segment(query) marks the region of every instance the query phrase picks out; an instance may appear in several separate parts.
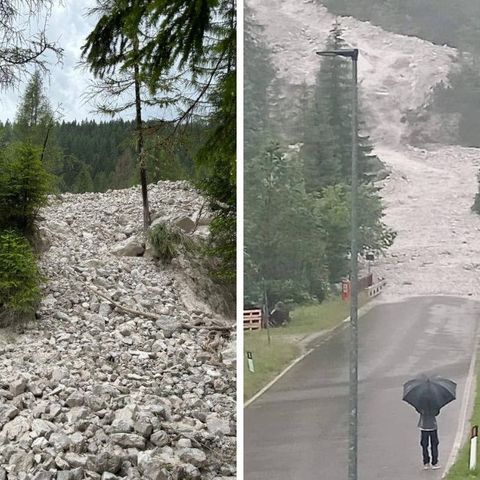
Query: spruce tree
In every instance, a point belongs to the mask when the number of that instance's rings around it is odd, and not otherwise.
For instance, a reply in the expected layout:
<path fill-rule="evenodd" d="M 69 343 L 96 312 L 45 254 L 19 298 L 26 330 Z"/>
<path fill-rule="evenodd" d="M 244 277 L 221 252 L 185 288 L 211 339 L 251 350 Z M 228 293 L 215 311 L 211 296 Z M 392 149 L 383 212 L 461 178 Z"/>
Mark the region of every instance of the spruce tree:
<path fill-rule="evenodd" d="M 87 39 L 86 43 L 83 47 L 83 56 L 92 72 L 99 80 L 93 87 L 91 98 L 101 96 L 102 100 L 96 105 L 99 112 L 114 115 L 133 108 L 135 112 L 135 124 L 136 150 L 140 175 L 143 209 L 143 227 L 146 232 L 151 222 L 148 196 L 146 162 L 145 157 L 144 122 L 142 114 L 142 109 L 145 104 L 152 105 L 158 104 L 154 99 L 145 98 L 145 81 L 140 71 L 139 52 L 141 47 L 140 38 L 142 34 L 142 30 L 147 28 L 145 22 L 140 22 L 136 25 L 132 25 L 119 15 L 121 8 L 120 3 L 113 1 L 103 2 L 95 12 L 102 13 L 96 26 Z M 110 52 L 108 43 L 104 41 L 104 26 L 115 22 L 115 27 L 111 33 L 113 42 L 122 45 L 121 53 L 113 58 L 107 56 Z M 136 13 L 140 3 L 134 0 L 127 3 Z M 132 98 L 122 103 L 122 99 L 129 94 Z"/>
<path fill-rule="evenodd" d="M 178 113 L 174 121 L 175 126 L 173 134 L 178 136 L 190 122 L 203 118 L 209 129 L 204 148 L 198 151 L 197 162 L 204 166 L 205 177 L 199 183 L 209 197 L 217 218 L 215 231 L 212 236 L 212 254 L 220 254 L 228 271 L 222 277 L 228 276 L 232 287 L 235 274 L 235 245 L 236 125 L 236 0 L 201 0 L 193 2 L 189 0 L 125 0 L 110 2 L 111 14 L 104 15 L 88 38 L 83 50 L 84 56 L 94 72 L 99 73 L 112 71 L 125 56 L 130 47 L 128 39 L 120 40 L 129 32 L 144 33 L 146 24 L 151 30 L 140 39 L 140 48 L 124 65 L 131 68 L 136 62 L 140 68 L 140 75 L 147 83 L 151 93 L 162 94 L 164 106 L 169 106 Z"/>
<path fill-rule="evenodd" d="M 40 149 L 42 163 L 49 172 L 56 175 L 60 174 L 62 166 L 62 152 L 58 144 L 55 133 L 56 122 L 54 116 L 49 100 L 45 94 L 42 74 L 37 70 L 33 74 L 27 85 L 24 93 L 19 105 L 14 126 L 14 136 L 15 140 L 23 143 L 27 143 Z"/>
<path fill-rule="evenodd" d="M 316 78 L 314 95 L 305 130 L 303 153 L 305 159 L 306 171 L 310 189 L 318 190 L 327 185 L 332 185 L 338 182 L 351 183 L 351 155 L 352 149 L 351 126 L 352 104 L 352 82 L 350 61 L 341 57 L 326 57 L 322 59 L 321 66 Z M 360 181 L 364 183 L 369 180 L 375 157 L 371 154 L 372 148 L 367 137 L 359 134 L 359 149 L 358 168 Z M 331 30 L 326 47 L 327 51 L 348 48 L 342 37 L 342 31 L 340 25 L 336 23 Z M 360 127 L 362 122 L 360 113 Z"/>
<path fill-rule="evenodd" d="M 246 295 L 253 302 L 257 301 L 265 284 L 270 301 L 274 302 L 288 298 L 300 300 L 314 293 L 311 288 L 328 279 L 323 267 L 324 253 L 320 227 L 314 215 L 312 198 L 306 193 L 301 157 L 295 152 L 287 152 L 276 143 L 272 143 L 250 163 L 246 165 L 245 176 L 248 180 L 245 184 L 245 250 L 248 260 L 245 283 Z"/>
<path fill-rule="evenodd" d="M 251 20 L 252 14 L 248 6 L 246 6 L 245 19 L 244 62 L 244 81 L 244 154 L 245 162 L 249 162 L 260 153 L 267 144 L 266 139 L 271 128 L 269 121 L 270 102 L 269 87 L 274 78 L 275 73 L 271 64 L 270 52 L 260 38 L 262 31 L 260 27 Z"/>
<path fill-rule="evenodd" d="M 94 190 L 94 184 L 88 167 L 84 164 L 82 164 L 73 184 L 73 193 L 81 193 L 90 192 Z"/>

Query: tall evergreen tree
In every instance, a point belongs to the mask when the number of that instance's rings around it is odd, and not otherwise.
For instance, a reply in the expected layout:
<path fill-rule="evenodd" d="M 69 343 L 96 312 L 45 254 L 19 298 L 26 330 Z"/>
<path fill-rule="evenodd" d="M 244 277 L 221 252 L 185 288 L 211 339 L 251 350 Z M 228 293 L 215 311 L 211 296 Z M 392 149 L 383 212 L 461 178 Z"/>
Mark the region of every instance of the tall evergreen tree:
<path fill-rule="evenodd" d="M 125 66 L 139 65 L 142 78 L 147 79 L 150 91 L 156 93 L 165 91 L 167 78 L 173 80 L 175 90 L 164 95 L 166 104 L 177 110 L 174 133 L 180 131 L 179 127 L 187 125 L 193 120 L 203 117 L 210 128 L 205 148 L 198 152 L 198 158 L 205 166 L 206 178 L 201 184 L 211 199 L 211 203 L 217 214 L 219 229 L 213 232 L 213 252 L 220 254 L 228 268 L 226 274 L 232 282 L 234 277 L 235 239 L 235 145 L 236 97 L 235 93 L 236 67 L 236 0 L 153 0 L 122 0 L 113 2 L 110 15 L 102 17 L 89 37 L 83 51 L 86 59 L 97 73 L 112 70 L 124 56 L 129 47 L 128 41 L 120 41 L 126 30 L 141 33 L 143 24 L 149 26 L 151 34 L 143 37 L 136 55 L 128 57 Z"/>
<path fill-rule="evenodd" d="M 261 29 L 252 19 L 252 13 L 247 4 L 245 10 L 244 62 L 244 112 L 244 158 L 245 163 L 252 161 L 263 149 L 267 144 L 266 140 L 271 129 L 269 122 L 270 103 L 269 98 L 269 87 L 274 78 L 275 73 L 271 63 L 269 50 L 261 40 Z"/>
<path fill-rule="evenodd" d="M 301 159 L 296 152 L 285 152 L 278 144 L 272 143 L 250 163 L 246 164 L 245 176 L 248 180 L 245 184 L 245 250 L 248 261 L 246 268 L 245 288 L 247 297 L 254 302 L 261 298 L 264 282 L 267 289 L 268 298 L 273 302 L 281 299 L 290 298 L 300 299 L 318 292 L 312 292 L 312 285 L 318 286 L 319 280 L 327 281 L 327 276 L 323 267 L 323 243 L 320 229 L 313 212 L 313 198 L 306 193 Z"/>
<path fill-rule="evenodd" d="M 322 61 L 320 70 L 317 75 L 313 100 L 311 110 L 307 116 L 307 124 L 305 130 L 303 154 L 305 159 L 310 189 L 318 190 L 324 186 L 342 182 L 350 184 L 351 180 L 351 153 L 352 149 L 351 128 L 352 102 L 352 85 L 350 60 L 339 57 L 325 57 Z M 359 135 L 359 155 L 358 168 L 360 181 L 366 183 L 369 179 L 369 174 L 375 159 L 368 137 Z M 326 49 L 333 50 L 348 48 L 342 37 L 342 30 L 337 22 L 333 27 L 327 42 Z"/>
<path fill-rule="evenodd" d="M 41 71 L 37 70 L 31 76 L 19 105 L 14 126 L 14 137 L 17 141 L 30 144 L 40 149 L 42 162 L 48 171 L 56 175 L 60 174 L 62 161 L 62 152 L 58 145 L 55 134 L 55 129 L 56 123 L 53 111 L 45 92 Z"/>
<path fill-rule="evenodd" d="M 145 157 L 144 122 L 142 114 L 142 109 L 145 104 L 157 103 L 153 100 L 144 98 L 144 79 L 140 71 L 139 52 L 141 47 L 142 27 L 146 28 L 145 22 L 140 21 L 136 24 L 120 21 L 112 32 L 112 41 L 122 45 L 121 54 L 114 57 L 106 57 L 110 47 L 103 39 L 103 29 L 105 25 L 118 20 L 119 2 L 110 0 L 101 2 L 94 12 L 101 15 L 94 30 L 89 35 L 83 49 L 83 55 L 93 74 L 100 79 L 93 87 L 93 95 L 101 95 L 106 102 L 98 104 L 98 110 L 103 113 L 116 114 L 132 108 L 135 108 L 135 120 L 136 150 L 140 174 L 143 209 L 143 226 L 146 231 L 151 223 L 148 196 L 146 162 Z M 126 2 L 130 8 L 137 13 L 139 4 L 136 0 Z M 122 99 L 130 93 L 131 98 L 122 103 Z"/>

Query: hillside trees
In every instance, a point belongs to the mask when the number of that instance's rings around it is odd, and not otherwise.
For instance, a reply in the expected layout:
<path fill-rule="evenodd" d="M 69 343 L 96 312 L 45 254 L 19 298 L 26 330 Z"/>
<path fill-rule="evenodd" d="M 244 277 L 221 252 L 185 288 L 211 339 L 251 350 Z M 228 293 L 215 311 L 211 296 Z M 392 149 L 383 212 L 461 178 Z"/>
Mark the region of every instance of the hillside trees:
<path fill-rule="evenodd" d="M 92 72 L 99 80 L 93 86 L 93 96 L 101 96 L 103 103 L 97 104 L 97 109 L 102 113 L 114 115 L 130 109 L 135 109 L 135 129 L 137 162 L 139 166 L 143 209 L 143 225 L 145 232 L 151 223 L 148 196 L 146 163 L 145 158 L 144 123 L 142 112 L 145 103 L 150 104 L 155 100 L 145 99 L 144 80 L 140 73 L 140 66 L 138 58 L 141 42 L 141 26 L 145 27 L 144 22 L 139 22 L 136 26 L 118 19 L 118 7 L 115 2 L 102 2 L 94 12 L 101 14 L 96 26 L 87 38 L 82 54 Z M 122 51 L 114 58 L 105 59 L 105 53 L 110 48 L 107 42 L 102 38 L 104 25 L 114 21 L 118 21 L 115 28 L 110 32 L 112 36 L 110 42 L 122 44 Z M 133 1 L 128 3 L 134 9 L 138 5 Z"/>
<path fill-rule="evenodd" d="M 322 59 L 321 67 L 317 75 L 311 107 L 307 115 L 303 140 L 302 155 L 305 161 L 306 174 L 309 181 L 308 188 L 317 191 L 326 185 L 330 185 L 341 181 L 351 184 L 351 140 L 352 92 L 351 68 L 350 61 L 341 57 L 326 57 Z M 365 183 L 368 179 L 368 175 L 376 162 L 368 138 L 359 134 L 358 163 L 359 181 Z M 332 27 L 326 46 L 327 51 L 348 48 L 342 37 L 342 31 L 338 23 Z"/>
<path fill-rule="evenodd" d="M 271 303 L 286 298 L 301 300 L 311 292 L 313 273 L 320 278 L 325 271 L 323 264 L 324 244 L 321 238 L 321 231 L 314 214 L 314 200 L 306 193 L 302 162 L 297 152 L 287 152 L 277 144 L 272 143 L 251 162 L 246 163 L 245 176 L 249 180 L 245 184 L 245 247 L 249 262 L 245 282 L 246 298 L 253 302 L 262 297 L 264 286 Z"/>
<path fill-rule="evenodd" d="M 45 94 L 42 75 L 38 69 L 32 75 L 26 86 L 24 93 L 20 101 L 17 112 L 16 120 L 13 127 L 14 139 L 16 141 L 32 145 L 40 149 L 42 162 L 47 170 L 51 173 L 57 175 L 61 175 L 62 163 L 62 153 L 57 142 L 55 132 L 56 121 L 52 108 L 48 99 Z"/>
<path fill-rule="evenodd" d="M 46 204 L 47 194 L 51 187 L 50 183 L 51 179 L 42 164 L 39 150 L 30 145 L 15 144 L 0 150 L 0 266 L 0 327 L 31 317 L 40 298 L 39 284 L 41 279 L 34 254 L 35 236 L 35 224 L 39 209 Z"/>
<path fill-rule="evenodd" d="M 47 193 L 51 188 L 50 177 L 43 167 L 41 151 L 35 148 L 30 140 L 27 144 L 13 143 L 15 131 L 9 122 L 1 128 L 0 160 L 0 327 L 32 318 L 40 296 L 39 286 L 41 279 L 34 252 L 35 232 L 35 222 L 38 209 L 45 204 Z M 16 85 L 31 72 L 31 66 L 35 67 L 34 79 L 39 77 L 38 71 L 47 71 L 46 53 L 52 53 L 60 58 L 62 51 L 58 46 L 47 40 L 45 30 L 52 3 L 48 0 L 1 0 L 0 5 L 0 89 L 6 89 Z"/>

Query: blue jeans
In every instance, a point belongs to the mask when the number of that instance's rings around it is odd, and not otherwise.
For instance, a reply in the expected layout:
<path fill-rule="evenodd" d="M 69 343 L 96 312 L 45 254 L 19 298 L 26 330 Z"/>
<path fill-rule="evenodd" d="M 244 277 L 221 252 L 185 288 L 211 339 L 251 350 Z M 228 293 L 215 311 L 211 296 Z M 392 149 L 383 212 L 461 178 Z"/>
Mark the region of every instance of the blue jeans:
<path fill-rule="evenodd" d="M 435 466 L 438 462 L 438 445 L 439 443 L 437 430 L 428 431 L 424 430 L 421 430 L 421 439 L 420 443 L 422 448 L 423 460 L 424 465 L 430 464 L 429 445 L 431 450 L 431 464 Z"/>

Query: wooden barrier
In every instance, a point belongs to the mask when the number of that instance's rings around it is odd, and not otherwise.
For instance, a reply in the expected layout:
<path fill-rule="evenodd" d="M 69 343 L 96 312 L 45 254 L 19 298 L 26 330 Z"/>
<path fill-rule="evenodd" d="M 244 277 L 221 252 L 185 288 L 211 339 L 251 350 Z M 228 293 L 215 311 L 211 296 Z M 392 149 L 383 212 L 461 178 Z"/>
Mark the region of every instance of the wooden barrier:
<path fill-rule="evenodd" d="M 244 310 L 244 330 L 258 330 L 262 328 L 262 309 L 253 309 L 251 310 Z"/>
<path fill-rule="evenodd" d="M 386 280 L 385 279 L 381 279 L 380 281 L 373 285 L 369 287 L 368 288 L 368 296 L 370 297 L 374 297 L 380 294 L 386 284 Z"/>

